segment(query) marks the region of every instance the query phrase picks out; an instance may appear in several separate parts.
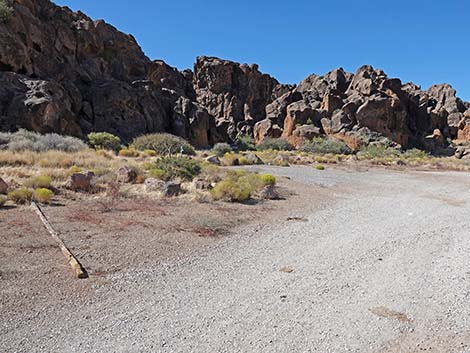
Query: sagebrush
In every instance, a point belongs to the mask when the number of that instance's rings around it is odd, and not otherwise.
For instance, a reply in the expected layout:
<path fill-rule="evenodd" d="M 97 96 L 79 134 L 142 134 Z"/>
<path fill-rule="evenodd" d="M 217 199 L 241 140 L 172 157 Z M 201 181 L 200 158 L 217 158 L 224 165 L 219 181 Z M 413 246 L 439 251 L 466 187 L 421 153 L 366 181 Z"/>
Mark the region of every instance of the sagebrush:
<path fill-rule="evenodd" d="M 157 133 L 155 134 L 149 134 L 138 137 L 133 141 L 132 146 L 136 149 L 142 151 L 148 150 L 152 150 L 161 155 L 167 156 L 177 154 L 179 153 L 189 155 L 195 155 L 194 147 L 190 145 L 187 141 L 180 137 L 176 136 L 166 133 Z"/>
<path fill-rule="evenodd" d="M 88 148 L 86 144 L 81 140 L 77 138 L 69 136 L 64 136 L 53 133 L 47 134 L 41 134 L 22 129 L 13 133 L 6 133 L 4 132 L 0 133 L 0 149 L 14 151 L 25 151 L 44 152 L 54 150 L 68 152 L 76 152 L 84 150 Z"/>

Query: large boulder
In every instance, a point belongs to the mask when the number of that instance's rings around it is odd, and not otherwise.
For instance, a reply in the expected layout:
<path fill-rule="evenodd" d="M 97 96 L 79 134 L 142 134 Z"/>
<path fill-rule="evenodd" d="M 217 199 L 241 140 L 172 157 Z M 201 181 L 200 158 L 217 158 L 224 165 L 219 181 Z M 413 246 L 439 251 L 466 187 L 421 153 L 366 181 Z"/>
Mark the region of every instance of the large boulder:
<path fill-rule="evenodd" d="M 9 187 L 7 183 L 0 177 L 0 194 L 6 194 L 8 191 Z"/>
<path fill-rule="evenodd" d="M 265 119 L 255 124 L 254 131 L 254 138 L 256 143 L 258 143 L 262 142 L 265 138 L 269 137 L 270 138 L 277 138 L 281 137 L 282 133 L 282 131 L 280 127 L 272 122 L 270 119 Z"/>

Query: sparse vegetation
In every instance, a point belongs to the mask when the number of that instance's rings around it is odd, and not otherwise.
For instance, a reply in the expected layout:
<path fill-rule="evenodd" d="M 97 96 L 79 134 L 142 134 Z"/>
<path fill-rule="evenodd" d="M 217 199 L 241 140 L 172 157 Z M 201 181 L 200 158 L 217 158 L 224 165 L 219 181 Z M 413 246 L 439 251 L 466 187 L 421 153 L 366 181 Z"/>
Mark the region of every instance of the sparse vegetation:
<path fill-rule="evenodd" d="M 383 145 L 377 145 L 369 144 L 371 145 L 363 146 L 357 155 L 361 158 L 370 159 L 378 158 L 391 157 L 397 157 L 401 154 L 399 150 Z"/>
<path fill-rule="evenodd" d="M 121 140 L 119 137 L 107 132 L 95 132 L 94 133 L 90 133 L 87 137 L 90 145 L 94 148 L 98 150 L 107 150 L 117 152 L 121 149 Z"/>
<path fill-rule="evenodd" d="M 39 188 L 35 190 L 33 196 L 34 200 L 41 203 L 50 203 L 54 195 L 53 191 L 50 190 L 46 188 Z"/>
<path fill-rule="evenodd" d="M 44 152 L 53 150 L 67 152 L 76 152 L 84 150 L 88 147 L 84 142 L 77 138 L 69 136 L 63 136 L 56 134 L 41 134 L 21 129 L 14 133 L 0 133 L 0 150 L 8 150 L 17 152 L 20 151 L 27 151 Z"/>
<path fill-rule="evenodd" d="M 125 149 L 121 149 L 118 154 L 118 155 L 122 157 L 133 158 L 139 157 L 139 152 L 132 148 L 127 148 Z"/>
<path fill-rule="evenodd" d="M 342 141 L 332 138 L 328 138 L 316 137 L 311 140 L 306 142 L 302 147 L 301 145 L 300 151 L 305 152 L 319 154 L 329 154 L 327 153 L 336 154 L 341 154 L 346 155 L 352 153 L 352 150 Z"/>
<path fill-rule="evenodd" d="M 185 140 L 183 138 L 166 133 L 157 133 L 155 134 L 151 134 L 145 135 L 138 137 L 133 141 L 132 146 L 136 149 L 141 151 L 148 150 L 152 150 L 159 154 L 164 156 L 168 156 L 179 153 L 189 155 L 195 155 L 195 151 L 193 147 Z"/>
<path fill-rule="evenodd" d="M 232 147 L 227 143 L 218 143 L 216 144 L 215 144 L 212 150 L 213 153 L 219 157 L 223 157 L 226 153 L 228 153 L 232 152 Z"/>
<path fill-rule="evenodd" d="M 8 193 L 8 198 L 12 201 L 17 204 L 26 204 L 31 202 L 33 195 L 33 191 L 27 188 L 21 188 L 12 191 Z"/>
<path fill-rule="evenodd" d="M 265 138 L 261 143 L 256 146 L 256 149 L 260 151 L 269 150 L 286 151 L 290 151 L 294 149 L 294 147 L 287 141 L 281 138 Z"/>
<path fill-rule="evenodd" d="M 33 177 L 27 180 L 24 184 L 25 187 L 36 189 L 39 188 L 49 188 L 51 187 L 52 179 L 50 176 L 46 175 L 42 175 L 34 177 Z"/>
<path fill-rule="evenodd" d="M 8 0 L 0 0 L 0 21 L 6 22 L 7 21 L 11 18 L 13 10 Z"/>
<path fill-rule="evenodd" d="M 315 169 L 320 170 L 320 171 L 325 170 L 325 167 L 323 165 L 319 164 L 317 164 L 316 166 L 315 164 Z"/>
<path fill-rule="evenodd" d="M 256 149 L 255 146 L 255 142 L 252 136 L 246 135 L 241 135 L 237 137 L 235 142 L 238 147 L 239 150 L 242 151 L 251 151 Z"/>
<path fill-rule="evenodd" d="M 186 157 L 174 157 L 163 157 L 156 160 L 154 164 L 153 173 L 157 173 L 160 175 L 159 178 L 165 180 L 170 180 L 178 178 L 190 181 L 197 175 L 201 172 L 201 164 L 197 161 L 193 159 Z"/>
<path fill-rule="evenodd" d="M 0 208 L 5 205 L 6 201 L 8 200 L 7 196 L 3 195 L 0 195 Z"/>
<path fill-rule="evenodd" d="M 268 174 L 249 173 L 242 171 L 231 171 L 227 173 L 226 177 L 219 181 L 211 192 L 212 196 L 215 200 L 219 200 L 235 202 L 242 202 L 250 199 L 253 194 L 266 186 L 274 186 L 276 182 L 275 176 Z"/>

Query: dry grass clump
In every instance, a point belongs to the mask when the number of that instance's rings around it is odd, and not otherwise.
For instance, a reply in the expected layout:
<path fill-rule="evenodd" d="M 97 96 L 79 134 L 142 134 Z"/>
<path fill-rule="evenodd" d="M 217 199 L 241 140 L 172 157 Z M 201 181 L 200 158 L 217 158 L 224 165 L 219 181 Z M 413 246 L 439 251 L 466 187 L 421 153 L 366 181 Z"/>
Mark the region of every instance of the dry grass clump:
<path fill-rule="evenodd" d="M 32 177 L 24 182 L 24 186 L 26 187 L 35 189 L 40 188 L 50 188 L 52 183 L 52 179 L 50 176 L 46 175 L 42 175 L 38 176 Z"/>
<path fill-rule="evenodd" d="M 12 201 L 17 204 L 25 204 L 30 203 L 33 197 L 33 191 L 27 188 L 19 188 L 8 193 L 8 199 Z"/>
<path fill-rule="evenodd" d="M 136 158 L 140 156 L 139 152 L 132 148 L 128 148 L 124 149 L 121 149 L 118 154 L 119 156 L 123 157 L 132 158 Z"/>

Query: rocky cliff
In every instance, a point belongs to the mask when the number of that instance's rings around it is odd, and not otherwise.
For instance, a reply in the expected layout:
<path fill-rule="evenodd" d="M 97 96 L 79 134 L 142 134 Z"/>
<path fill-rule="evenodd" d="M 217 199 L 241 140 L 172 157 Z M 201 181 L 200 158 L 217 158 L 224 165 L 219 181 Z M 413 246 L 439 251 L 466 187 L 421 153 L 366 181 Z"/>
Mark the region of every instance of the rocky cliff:
<path fill-rule="evenodd" d="M 167 131 L 188 139 L 197 146 L 206 146 L 218 141 L 231 141 L 239 134 L 253 134 L 258 142 L 267 136 L 287 138 L 298 145 L 303 139 L 321 134 L 334 135 L 352 144 L 365 143 L 385 137 L 405 147 L 415 146 L 432 150 L 444 147 L 449 139 L 470 139 L 470 104 L 458 99 L 455 91 L 449 84 L 435 85 L 425 92 L 412 83 L 403 84 L 399 79 L 388 78 L 384 72 L 368 66 L 361 67 L 354 75 L 339 68 L 323 76 L 311 75 L 296 86 L 280 84 L 276 79 L 260 72 L 257 65 L 246 65 L 211 57 L 198 57 L 193 71 L 187 70 L 181 72 L 161 61 L 152 61 L 146 57 L 132 36 L 124 34 L 102 20 L 94 21 L 82 13 L 59 7 L 47 0 L 13 0 L 11 16 L 0 21 L 0 130 L 14 130 L 22 127 L 42 132 L 55 132 L 80 136 L 92 131 L 108 131 L 128 140 L 143 133 Z"/>

